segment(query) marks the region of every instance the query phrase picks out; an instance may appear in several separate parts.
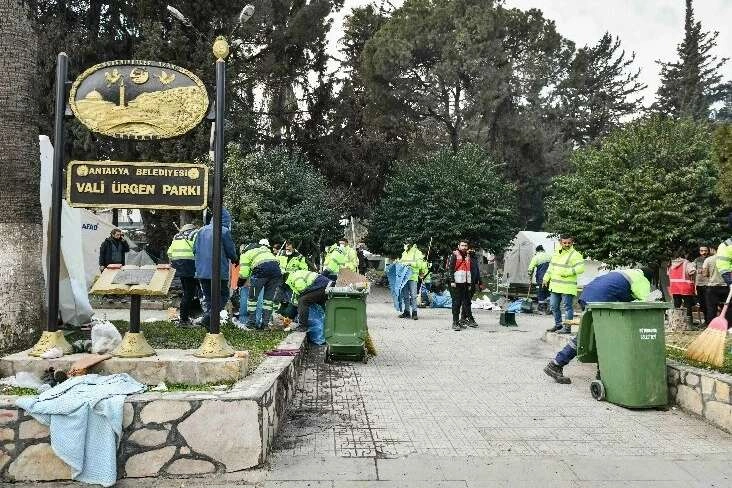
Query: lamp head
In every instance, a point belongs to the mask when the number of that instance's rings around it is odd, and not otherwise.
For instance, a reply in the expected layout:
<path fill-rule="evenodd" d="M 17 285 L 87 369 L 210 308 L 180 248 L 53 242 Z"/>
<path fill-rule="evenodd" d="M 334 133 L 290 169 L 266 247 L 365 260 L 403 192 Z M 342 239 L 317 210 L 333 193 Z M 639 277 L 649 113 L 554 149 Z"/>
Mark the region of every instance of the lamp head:
<path fill-rule="evenodd" d="M 251 18 L 255 11 L 255 7 L 253 5 L 249 4 L 244 7 L 240 13 L 238 20 L 238 23 L 241 24 L 246 22 Z"/>
<path fill-rule="evenodd" d="M 175 8 L 170 5 L 166 5 L 166 8 L 171 15 L 182 23 L 187 26 L 191 26 L 190 22 L 179 10 Z"/>

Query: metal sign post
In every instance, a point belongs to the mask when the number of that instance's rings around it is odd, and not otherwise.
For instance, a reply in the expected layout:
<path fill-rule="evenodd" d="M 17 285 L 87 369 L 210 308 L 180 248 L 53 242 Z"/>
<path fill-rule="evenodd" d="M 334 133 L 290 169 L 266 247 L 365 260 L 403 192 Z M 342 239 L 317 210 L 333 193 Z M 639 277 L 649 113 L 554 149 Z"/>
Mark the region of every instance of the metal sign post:
<path fill-rule="evenodd" d="M 59 301 L 60 250 L 61 228 L 62 175 L 64 168 L 64 120 L 66 105 L 66 89 L 68 66 L 68 56 L 63 52 L 58 54 L 57 60 L 56 79 L 53 171 L 52 178 L 52 202 L 49 219 L 48 237 L 47 280 L 47 306 L 46 327 L 41 337 L 29 354 L 33 356 L 39 356 L 55 347 L 59 348 L 66 354 L 72 353 L 73 348 L 66 340 L 62 331 L 58 329 Z"/>
<path fill-rule="evenodd" d="M 220 332 L 220 311 L 222 307 L 221 298 L 221 248 L 224 152 L 225 82 L 226 71 L 225 60 L 229 52 L 229 46 L 224 37 L 219 36 L 213 46 L 213 53 L 217 57 L 216 66 L 216 89 L 214 167 L 214 181 L 212 203 L 212 217 L 213 235 L 210 316 L 209 331 L 195 356 L 207 358 L 228 357 L 233 355 L 234 351 Z M 228 286 L 228 278 L 225 285 Z"/>

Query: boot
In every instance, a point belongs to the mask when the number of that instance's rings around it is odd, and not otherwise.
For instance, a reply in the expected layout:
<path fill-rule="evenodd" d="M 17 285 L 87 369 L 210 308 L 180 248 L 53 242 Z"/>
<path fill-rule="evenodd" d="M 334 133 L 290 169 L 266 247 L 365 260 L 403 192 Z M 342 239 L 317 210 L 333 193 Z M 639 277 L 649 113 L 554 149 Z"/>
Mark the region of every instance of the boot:
<path fill-rule="evenodd" d="M 565 326 L 559 329 L 556 333 L 559 334 L 572 334 L 571 326 Z"/>
<path fill-rule="evenodd" d="M 410 316 L 409 311 L 405 310 L 402 314 L 397 317 L 399 318 L 410 318 Z"/>
<path fill-rule="evenodd" d="M 417 313 L 416 309 L 415 311 L 412 311 L 411 318 L 414 320 L 418 320 Z"/>
<path fill-rule="evenodd" d="M 477 328 L 478 326 L 477 322 L 475 321 L 474 317 L 469 317 L 466 321 L 467 325 L 472 328 Z"/>
<path fill-rule="evenodd" d="M 563 367 L 556 364 L 552 361 L 550 361 L 543 371 L 548 375 L 554 379 L 558 383 L 563 384 L 567 384 L 571 383 L 571 379 L 563 375 Z"/>
<path fill-rule="evenodd" d="M 457 331 L 463 330 L 462 329 L 460 325 L 459 322 L 453 321 L 452 326 L 452 330 Z"/>
<path fill-rule="evenodd" d="M 545 330 L 548 332 L 556 332 L 562 329 L 562 326 L 560 325 L 556 325 L 548 329 Z"/>
<path fill-rule="evenodd" d="M 466 329 L 468 325 L 467 324 L 467 319 L 464 318 L 459 321 L 459 326 L 464 329 Z"/>

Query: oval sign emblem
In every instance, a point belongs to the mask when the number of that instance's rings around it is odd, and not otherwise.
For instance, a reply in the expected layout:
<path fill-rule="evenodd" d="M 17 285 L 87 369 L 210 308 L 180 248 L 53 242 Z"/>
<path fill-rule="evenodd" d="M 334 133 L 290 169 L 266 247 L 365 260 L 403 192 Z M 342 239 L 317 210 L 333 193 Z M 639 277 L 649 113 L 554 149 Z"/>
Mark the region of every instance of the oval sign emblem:
<path fill-rule="evenodd" d="M 117 60 L 96 65 L 88 69 L 75 80 L 70 91 L 70 105 L 76 117 L 91 131 L 116 138 L 131 139 L 162 139 L 175 137 L 185 134 L 200 123 L 208 111 L 209 101 L 206 89 L 201 80 L 188 70 L 170 64 L 152 61 L 126 60 Z"/>

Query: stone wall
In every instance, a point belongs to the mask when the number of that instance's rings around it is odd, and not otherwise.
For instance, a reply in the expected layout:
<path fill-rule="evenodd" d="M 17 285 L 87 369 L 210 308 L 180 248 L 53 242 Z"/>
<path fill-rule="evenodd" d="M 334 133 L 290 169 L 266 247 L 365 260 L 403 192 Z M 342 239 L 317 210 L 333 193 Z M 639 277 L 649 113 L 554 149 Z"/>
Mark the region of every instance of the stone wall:
<path fill-rule="evenodd" d="M 691 367 L 668 359 L 667 364 L 669 391 L 669 397 L 683 410 L 700 416 L 716 426 L 732 434 L 732 376 L 703 369 Z"/>
<path fill-rule="evenodd" d="M 124 406 L 123 433 L 118 453 L 118 476 L 129 478 L 160 476 L 183 476 L 217 472 L 233 472 L 256 466 L 265 462 L 288 404 L 294 395 L 296 374 L 301 360 L 300 354 L 292 357 L 285 356 L 269 357 L 249 376 L 226 391 L 161 393 L 146 393 L 128 397 Z M 15 407 L 15 397 L 0 397 L 0 479 L 5 480 L 55 480 L 70 479 L 69 467 L 54 454 L 51 448 L 48 428 L 34 420 L 22 410 Z M 305 333 L 292 333 L 280 344 L 279 348 L 304 348 Z"/>
<path fill-rule="evenodd" d="M 667 377 L 669 389 L 669 401 L 683 410 L 700 416 L 714 425 L 732 434 L 732 376 L 700 368 L 696 368 L 671 360 L 667 360 Z M 566 344 L 570 336 L 547 332 L 543 335 L 542 340 L 552 345 L 558 350 Z"/>

